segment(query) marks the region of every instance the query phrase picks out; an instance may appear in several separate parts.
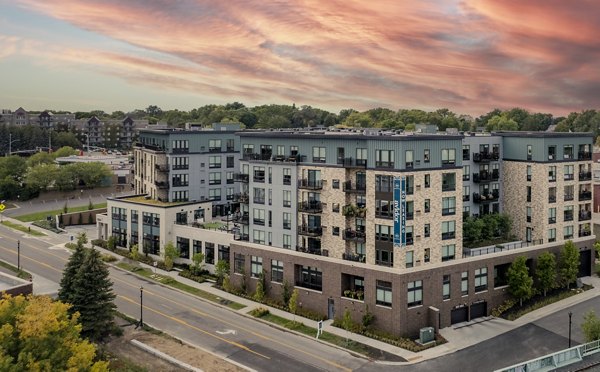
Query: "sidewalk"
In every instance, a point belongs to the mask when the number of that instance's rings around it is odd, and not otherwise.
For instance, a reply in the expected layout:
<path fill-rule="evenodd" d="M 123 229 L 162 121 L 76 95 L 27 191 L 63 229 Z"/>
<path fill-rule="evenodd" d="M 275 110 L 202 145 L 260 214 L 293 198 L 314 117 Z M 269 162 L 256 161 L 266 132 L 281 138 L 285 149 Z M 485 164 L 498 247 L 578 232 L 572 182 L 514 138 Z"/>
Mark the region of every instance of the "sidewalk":
<path fill-rule="evenodd" d="M 344 338 L 348 337 L 353 340 L 402 357 L 410 363 L 415 363 L 449 354 L 479 343 L 529 323 L 534 322 L 552 313 L 600 295 L 600 277 L 585 277 L 581 278 L 583 283 L 591 285 L 595 288 L 552 304 L 527 314 L 514 321 L 491 317 L 477 319 L 471 322 L 458 324 L 440 330 L 440 334 L 446 339 L 447 343 L 416 353 L 376 340 L 354 333 L 349 334 L 343 329 L 331 326 L 332 320 L 324 321 L 324 331 L 337 335 Z M 177 271 L 168 272 L 140 262 L 140 266 L 153 270 L 164 276 L 170 276 L 178 281 L 188 285 L 216 295 L 222 298 L 242 304 L 247 307 L 236 311 L 253 319 L 249 312 L 259 307 L 266 308 L 273 314 L 289 320 L 294 318 L 293 314 L 231 294 L 214 287 L 210 282 L 199 283 L 179 276 Z M 49 238 L 39 238 L 37 239 L 67 242 L 69 238 L 68 234 L 60 235 L 32 226 L 32 229 L 36 229 L 47 234 Z M 296 315 L 295 320 L 316 329 L 318 322 Z M 48 288 L 48 284 L 43 278 L 34 276 L 33 281 L 34 287 Z M 123 257 L 106 249 L 95 247 L 104 253 L 111 254 L 120 259 Z M 31 223 L 23 223 L 4 216 L 5 219 L 31 227 Z M 377 362 L 384 364 L 408 364 L 405 362 Z M 235 311 L 222 305 L 211 302 L 214 306 L 219 306 L 230 311 Z M 319 341 L 334 347 L 338 346 L 319 340 Z"/>

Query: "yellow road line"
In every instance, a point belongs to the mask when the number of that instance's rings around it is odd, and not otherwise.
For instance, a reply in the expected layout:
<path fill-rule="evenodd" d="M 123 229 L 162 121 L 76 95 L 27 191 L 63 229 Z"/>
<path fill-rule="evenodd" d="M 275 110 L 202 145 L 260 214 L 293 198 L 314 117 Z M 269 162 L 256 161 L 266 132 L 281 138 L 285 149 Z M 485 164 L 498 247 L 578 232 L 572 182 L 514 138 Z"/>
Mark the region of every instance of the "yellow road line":
<path fill-rule="evenodd" d="M 232 327 L 235 327 L 257 337 L 282 345 L 295 351 L 297 351 L 340 369 L 348 371 L 353 371 L 348 368 L 333 362 L 318 355 L 301 349 L 296 345 L 291 345 L 281 341 L 274 339 L 253 331 L 238 324 L 235 324 L 216 316 L 188 307 L 189 305 L 171 299 L 146 289 L 144 289 L 145 293 L 181 306 L 195 313 L 217 321 Z M 66 261 L 67 259 L 41 248 L 31 247 L 32 248 L 44 252 L 44 253 Z M 137 289 L 137 286 L 119 278 L 113 277 L 112 280 L 121 282 L 123 284 Z M 62 273 L 62 270 L 59 270 L 47 264 L 28 257 L 31 260 L 49 268 Z M 250 352 L 260 355 L 244 346 L 240 345 L 241 348 Z M 13 251 L 5 248 L 1 248 L 5 250 L 17 254 Z M 215 337 L 220 338 L 210 333 L 206 333 Z M 187 325 L 190 327 L 195 328 L 193 325 Z M 207 332 L 202 330 L 198 329 L 200 332 Z M 175 317 L 171 319 L 178 321 Z M 225 339 L 224 338 L 225 342 L 231 342 Z M 153 311 L 159 312 L 157 310 L 151 309 Z M 164 315 L 170 318 L 170 316 Z"/>

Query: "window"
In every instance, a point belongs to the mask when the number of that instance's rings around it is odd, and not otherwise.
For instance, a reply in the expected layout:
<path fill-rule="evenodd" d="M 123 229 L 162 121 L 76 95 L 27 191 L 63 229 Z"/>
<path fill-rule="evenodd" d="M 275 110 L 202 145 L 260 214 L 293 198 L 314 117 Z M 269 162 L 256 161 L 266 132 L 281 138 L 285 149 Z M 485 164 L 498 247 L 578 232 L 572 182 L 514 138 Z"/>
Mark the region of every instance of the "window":
<path fill-rule="evenodd" d="M 265 210 L 263 209 L 255 209 L 257 208 L 253 209 L 253 223 L 256 225 L 264 226 L 265 224 Z"/>
<path fill-rule="evenodd" d="M 454 191 L 456 186 L 455 173 L 446 173 L 442 174 L 442 191 Z"/>
<path fill-rule="evenodd" d="M 325 163 L 326 161 L 326 148 L 324 147 L 313 147 L 313 163 Z"/>
<path fill-rule="evenodd" d="M 564 145 L 563 150 L 563 155 L 564 159 L 574 159 L 574 154 L 573 145 Z"/>
<path fill-rule="evenodd" d="M 425 188 L 429 188 L 431 184 L 431 179 L 430 174 L 425 174 L 424 177 L 424 186 Z"/>
<path fill-rule="evenodd" d="M 414 252 L 412 251 L 407 251 L 406 254 L 406 268 L 412 268 L 414 265 Z"/>
<path fill-rule="evenodd" d="M 340 209 L 340 204 L 338 203 L 332 203 L 332 212 L 336 212 L 339 213 Z"/>
<path fill-rule="evenodd" d="M 548 229 L 548 242 L 555 242 L 556 240 L 556 229 L 554 228 L 550 228 L 552 229 Z"/>
<path fill-rule="evenodd" d="M 468 284 L 469 276 L 467 271 L 461 273 L 461 295 L 465 296 L 469 294 Z"/>
<path fill-rule="evenodd" d="M 532 160 L 532 145 L 527 145 L 527 160 Z"/>
<path fill-rule="evenodd" d="M 186 140 L 173 140 L 172 143 L 172 152 L 175 153 L 187 153 L 189 150 L 188 141 Z"/>
<path fill-rule="evenodd" d="M 572 225 L 568 226 L 565 226 L 564 229 L 564 238 L 565 240 L 572 239 L 573 237 L 573 230 L 574 230 Z"/>
<path fill-rule="evenodd" d="M 232 187 L 228 187 L 226 190 L 226 199 L 230 201 L 234 200 L 234 196 L 236 194 L 234 193 L 235 189 Z"/>
<path fill-rule="evenodd" d="M 209 185 L 220 185 L 221 183 L 221 172 L 210 172 L 209 175 Z"/>
<path fill-rule="evenodd" d="M 574 216 L 574 212 L 573 207 L 572 205 L 568 206 L 565 206 L 564 209 L 564 214 L 563 219 L 565 222 L 569 221 L 573 221 Z"/>
<path fill-rule="evenodd" d="M 189 158 L 187 157 L 174 157 L 172 158 L 171 159 L 172 165 L 172 169 L 175 170 L 182 170 L 189 169 Z"/>
<path fill-rule="evenodd" d="M 392 192 L 393 190 L 393 182 L 394 176 L 376 175 L 375 179 L 376 181 L 376 192 Z"/>
<path fill-rule="evenodd" d="M 556 158 L 556 146 L 549 146 L 548 149 L 548 160 L 555 160 Z"/>
<path fill-rule="evenodd" d="M 376 265 L 386 266 L 391 267 L 393 266 L 393 251 L 387 249 L 383 249 L 379 248 L 376 245 Z"/>
<path fill-rule="evenodd" d="M 442 199 L 442 215 L 454 215 L 456 210 L 455 205 L 456 207 L 456 201 L 455 197 L 445 197 L 443 198 Z"/>
<path fill-rule="evenodd" d="M 453 239 L 455 238 L 455 221 L 443 221 L 442 224 L 442 240 Z"/>
<path fill-rule="evenodd" d="M 574 200 L 574 185 L 567 185 L 569 186 L 564 186 L 564 199 L 565 201 L 569 201 Z"/>
<path fill-rule="evenodd" d="M 264 183 L 265 181 L 265 167 L 261 166 L 254 166 L 253 169 L 253 181 L 256 182 Z"/>
<path fill-rule="evenodd" d="M 376 167 L 381 168 L 393 168 L 394 166 L 394 151 L 392 150 L 376 150 Z"/>
<path fill-rule="evenodd" d="M 532 190 L 531 186 L 526 186 L 526 200 L 527 202 L 531 202 L 532 196 Z"/>
<path fill-rule="evenodd" d="M 449 244 L 451 245 L 446 245 L 442 246 L 442 262 L 447 261 L 455 259 L 455 244 Z"/>
<path fill-rule="evenodd" d="M 332 229 L 332 235 L 337 236 L 339 236 L 340 232 L 340 231 L 339 227 L 335 226 Z"/>
<path fill-rule="evenodd" d="M 209 168 L 221 168 L 221 156 L 210 156 L 209 159 Z"/>
<path fill-rule="evenodd" d="M 291 207 L 291 191 L 289 190 L 284 190 L 283 193 L 283 207 Z"/>
<path fill-rule="evenodd" d="M 532 222 L 532 208 L 528 206 L 527 208 L 526 206 L 526 218 L 527 222 Z"/>
<path fill-rule="evenodd" d="M 424 213 L 429 213 L 430 211 L 430 199 L 425 199 L 424 202 Z"/>
<path fill-rule="evenodd" d="M 217 256 L 219 261 L 224 261 L 229 262 L 230 258 L 230 250 L 229 246 L 219 244 L 218 247 L 218 256 Z"/>
<path fill-rule="evenodd" d="M 283 229 L 290 230 L 292 222 L 291 221 L 291 213 L 287 212 L 283 212 Z"/>
<path fill-rule="evenodd" d="M 286 249 L 291 249 L 291 235 L 285 234 L 283 234 L 283 248 Z"/>
<path fill-rule="evenodd" d="M 339 189 L 340 182 L 339 179 L 333 179 L 332 182 L 332 188 L 335 189 Z"/>
<path fill-rule="evenodd" d="M 277 145 L 276 150 L 276 155 L 279 157 L 284 157 L 285 155 L 285 146 L 281 145 Z"/>
<path fill-rule="evenodd" d="M 414 167 L 414 154 L 413 150 L 406 150 L 405 153 L 405 167 L 409 169 Z"/>
<path fill-rule="evenodd" d="M 442 149 L 442 154 L 441 152 L 442 160 L 442 165 L 451 165 L 455 164 L 456 160 L 456 149 Z"/>
<path fill-rule="evenodd" d="M 245 257 L 244 255 L 239 253 L 235 253 L 234 256 L 234 273 L 241 274 L 245 273 L 244 272 L 245 261 Z"/>
<path fill-rule="evenodd" d="M 450 275 L 443 275 L 442 292 L 443 301 L 444 300 L 446 300 L 450 299 Z"/>
<path fill-rule="evenodd" d="M 430 224 L 425 224 L 424 227 L 424 237 L 429 237 L 430 235 Z"/>
<path fill-rule="evenodd" d="M 574 178 L 574 166 L 572 165 L 565 165 L 564 168 L 564 180 L 573 180 Z"/>
<path fill-rule="evenodd" d="M 470 179 L 470 166 L 468 165 L 464 165 L 463 168 L 463 178 L 462 176 L 463 181 L 469 181 Z"/>
<path fill-rule="evenodd" d="M 175 202 L 179 202 L 188 201 L 188 191 L 174 191 L 172 195 L 172 201 Z"/>
<path fill-rule="evenodd" d="M 259 244 L 265 244 L 265 232 L 261 230 L 253 230 L 253 242 Z"/>
<path fill-rule="evenodd" d="M 311 289 L 319 291 L 322 291 L 322 273 L 320 269 L 315 267 L 303 266 L 297 265 L 297 280 L 296 285 L 300 287 Z"/>
<path fill-rule="evenodd" d="M 226 183 L 229 184 L 233 184 L 234 182 L 234 172 L 226 172 Z"/>
<path fill-rule="evenodd" d="M 474 282 L 475 286 L 475 292 L 479 292 L 487 290 L 487 267 L 482 267 L 484 268 L 476 269 L 475 272 L 474 278 L 475 280 Z"/>
<path fill-rule="evenodd" d="M 283 171 L 283 184 L 286 185 L 291 185 L 291 169 L 289 168 L 284 168 Z"/>
<path fill-rule="evenodd" d="M 556 166 L 549 166 L 548 171 L 548 178 L 549 182 L 555 182 L 556 180 L 556 174 L 557 174 L 556 170 Z M 528 181 L 531 181 L 531 166 L 528 166 Z"/>
<path fill-rule="evenodd" d="M 376 240 L 383 241 L 392 241 L 392 234 L 393 234 L 391 226 L 383 225 L 376 224 L 375 229 L 376 234 L 375 236 Z"/>
<path fill-rule="evenodd" d="M 423 160 L 424 158 L 424 163 L 429 163 L 430 161 L 430 150 L 428 149 L 424 149 L 424 153 Z"/>
<path fill-rule="evenodd" d="M 251 277 L 257 278 L 261 276 L 262 270 L 262 257 L 256 256 L 251 256 Z"/>
<path fill-rule="evenodd" d="M 205 262 L 208 264 L 214 264 L 215 252 L 214 243 L 205 242 Z"/>
<path fill-rule="evenodd" d="M 271 260 L 271 281 L 279 283 L 283 283 L 283 261 L 273 260 Z"/>
<path fill-rule="evenodd" d="M 209 152 L 221 152 L 221 140 L 219 139 L 213 139 L 209 140 Z"/>
<path fill-rule="evenodd" d="M 362 166 L 366 166 L 367 162 L 367 149 L 365 148 L 357 148 L 356 151 L 356 164 Z"/>
<path fill-rule="evenodd" d="M 548 215 L 549 215 L 548 219 L 548 223 L 551 224 L 556 223 L 556 208 L 549 208 L 548 211 Z"/>
<path fill-rule="evenodd" d="M 253 202 L 259 204 L 265 204 L 265 189 L 263 188 L 254 188 L 254 191 Z"/>
<path fill-rule="evenodd" d="M 189 259 L 190 257 L 190 242 L 189 238 L 177 237 L 176 243 L 177 245 L 177 249 L 180 255 L 179 257 L 182 258 Z"/>
<path fill-rule="evenodd" d="M 376 280 L 376 304 L 379 305 L 391 307 L 392 305 L 392 284 L 391 282 Z"/>
<path fill-rule="evenodd" d="M 423 299 L 422 289 L 423 289 L 421 280 L 410 282 L 408 284 L 408 296 L 407 301 L 408 307 L 412 307 L 422 305 Z"/>
<path fill-rule="evenodd" d="M 202 253 L 202 241 L 194 240 L 193 241 L 193 254 Z"/>
<path fill-rule="evenodd" d="M 209 189 L 209 199 L 213 201 L 219 201 L 222 199 L 221 196 L 221 190 L 220 188 L 216 188 L 214 189 Z"/>
<path fill-rule="evenodd" d="M 235 166 L 235 160 L 233 156 L 227 156 L 226 159 L 226 167 L 229 168 L 234 168 Z"/>

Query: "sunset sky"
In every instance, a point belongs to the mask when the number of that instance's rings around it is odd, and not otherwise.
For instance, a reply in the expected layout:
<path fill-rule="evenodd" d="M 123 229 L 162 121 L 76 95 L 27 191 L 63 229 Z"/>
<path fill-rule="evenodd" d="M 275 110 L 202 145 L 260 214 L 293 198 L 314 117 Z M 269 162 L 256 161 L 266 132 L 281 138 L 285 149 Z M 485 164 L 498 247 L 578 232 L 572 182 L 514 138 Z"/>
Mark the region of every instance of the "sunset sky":
<path fill-rule="evenodd" d="M 128 111 L 154 104 L 164 109 L 188 110 L 211 103 L 242 102 L 249 106 L 271 103 L 309 105 L 336 112 L 344 108 L 367 109 L 372 107 L 435 109 L 448 108 L 458 113 L 478 115 L 494 109 L 518 107 L 561 115 L 569 112 L 600 107 L 600 2 L 596 0 L 456 0 L 320 0 L 289 1 L 115 0 L 0 0 L 0 108 L 38 110 L 42 109 Z"/>

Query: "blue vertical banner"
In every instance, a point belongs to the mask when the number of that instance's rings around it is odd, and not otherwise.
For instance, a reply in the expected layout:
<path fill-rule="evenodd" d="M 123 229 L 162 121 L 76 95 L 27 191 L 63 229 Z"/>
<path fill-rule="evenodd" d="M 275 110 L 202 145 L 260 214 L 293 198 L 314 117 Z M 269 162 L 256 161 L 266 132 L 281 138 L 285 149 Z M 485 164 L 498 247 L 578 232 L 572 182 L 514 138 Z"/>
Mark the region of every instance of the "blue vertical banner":
<path fill-rule="evenodd" d="M 406 245 L 406 177 L 395 177 L 393 186 L 394 208 L 394 246 L 398 247 Z"/>

